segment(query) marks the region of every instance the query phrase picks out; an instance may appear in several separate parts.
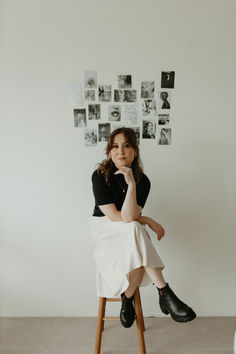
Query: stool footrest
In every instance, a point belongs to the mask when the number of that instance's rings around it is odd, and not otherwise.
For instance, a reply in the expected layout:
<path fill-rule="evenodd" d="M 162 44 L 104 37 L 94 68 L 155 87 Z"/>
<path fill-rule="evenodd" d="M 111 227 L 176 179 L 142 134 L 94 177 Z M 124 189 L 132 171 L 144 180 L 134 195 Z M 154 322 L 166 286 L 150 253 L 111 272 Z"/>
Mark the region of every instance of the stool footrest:
<path fill-rule="evenodd" d="M 106 301 L 114 302 L 118 301 L 116 302 L 121 302 L 121 298 L 106 298 Z"/>
<path fill-rule="evenodd" d="M 112 321 L 120 321 L 120 317 L 104 317 L 103 320 Z"/>

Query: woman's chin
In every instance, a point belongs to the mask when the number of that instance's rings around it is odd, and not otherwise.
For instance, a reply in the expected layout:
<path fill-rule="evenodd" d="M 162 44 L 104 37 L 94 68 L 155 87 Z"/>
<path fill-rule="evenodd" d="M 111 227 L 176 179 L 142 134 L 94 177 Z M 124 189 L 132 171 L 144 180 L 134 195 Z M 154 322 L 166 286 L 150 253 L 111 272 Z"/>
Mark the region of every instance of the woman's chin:
<path fill-rule="evenodd" d="M 128 164 L 126 160 L 120 160 L 115 163 L 115 164 L 118 169 L 124 167 L 130 167 L 130 166 L 129 162 Z"/>

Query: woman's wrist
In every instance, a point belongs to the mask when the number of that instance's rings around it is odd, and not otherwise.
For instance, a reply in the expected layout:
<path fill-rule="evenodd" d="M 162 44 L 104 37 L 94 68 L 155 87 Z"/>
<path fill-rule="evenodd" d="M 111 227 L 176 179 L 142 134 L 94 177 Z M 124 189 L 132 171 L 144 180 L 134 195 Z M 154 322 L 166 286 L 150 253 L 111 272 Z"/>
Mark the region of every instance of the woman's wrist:
<path fill-rule="evenodd" d="M 152 219 L 150 217 L 146 216 L 140 216 L 137 221 L 138 221 L 142 224 L 144 224 L 150 226 L 150 225 L 152 221 Z"/>

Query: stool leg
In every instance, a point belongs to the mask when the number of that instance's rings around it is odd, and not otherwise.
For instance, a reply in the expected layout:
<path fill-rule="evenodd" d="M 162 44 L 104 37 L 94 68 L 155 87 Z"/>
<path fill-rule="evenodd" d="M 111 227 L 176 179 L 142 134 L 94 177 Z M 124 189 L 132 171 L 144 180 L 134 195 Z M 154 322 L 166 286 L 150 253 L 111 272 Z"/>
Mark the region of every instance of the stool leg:
<path fill-rule="evenodd" d="M 136 315 L 136 320 L 138 336 L 139 339 L 140 351 L 141 354 L 146 354 L 146 350 L 144 337 L 143 330 L 143 316 L 141 311 L 140 296 L 138 296 L 139 289 L 137 288 L 134 294 L 134 304 Z"/>
<path fill-rule="evenodd" d="M 101 346 L 102 333 L 104 326 L 104 320 L 103 320 L 105 312 L 106 302 L 106 298 L 102 297 L 100 297 L 99 302 L 98 318 L 97 323 L 96 339 L 95 348 L 95 354 L 100 354 Z"/>
<path fill-rule="evenodd" d="M 140 308 L 141 316 L 141 320 L 142 330 L 145 331 L 145 328 L 143 316 L 142 305 L 141 301 L 139 288 L 137 288 L 137 295 Z"/>

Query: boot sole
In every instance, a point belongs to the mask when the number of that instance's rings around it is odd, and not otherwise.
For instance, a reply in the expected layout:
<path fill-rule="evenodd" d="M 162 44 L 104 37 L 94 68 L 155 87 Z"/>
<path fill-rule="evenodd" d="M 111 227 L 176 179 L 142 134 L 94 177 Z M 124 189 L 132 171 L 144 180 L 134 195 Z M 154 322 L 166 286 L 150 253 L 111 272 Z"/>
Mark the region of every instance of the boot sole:
<path fill-rule="evenodd" d="M 175 320 L 177 322 L 185 322 L 192 321 L 195 317 L 196 319 L 196 315 L 197 314 L 193 313 L 189 315 L 184 317 L 176 317 L 171 314 L 170 314 L 173 320 Z M 162 312 L 167 315 L 169 314 L 169 311 L 168 311 L 164 308 L 161 306 L 160 307 Z"/>
<path fill-rule="evenodd" d="M 196 319 L 196 314 L 194 314 L 184 317 L 179 317 L 177 318 L 171 315 L 172 319 L 176 321 L 177 322 L 185 322 L 192 321 L 195 317 Z"/>

